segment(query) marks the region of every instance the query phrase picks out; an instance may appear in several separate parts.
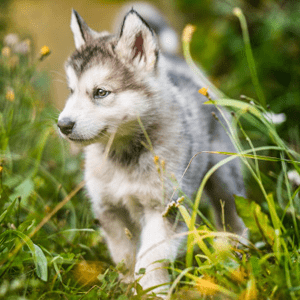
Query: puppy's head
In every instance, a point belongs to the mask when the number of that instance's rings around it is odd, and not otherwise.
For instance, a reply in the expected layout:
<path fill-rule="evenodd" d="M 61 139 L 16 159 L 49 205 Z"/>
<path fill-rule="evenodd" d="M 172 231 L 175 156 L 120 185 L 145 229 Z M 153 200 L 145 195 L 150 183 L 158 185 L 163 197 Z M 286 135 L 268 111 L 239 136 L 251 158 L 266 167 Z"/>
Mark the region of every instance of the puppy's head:
<path fill-rule="evenodd" d="M 151 29 L 135 10 L 131 10 L 124 18 L 119 35 L 115 36 L 106 32 L 98 33 L 89 28 L 77 12 L 73 10 L 71 21 L 71 28 L 73 32 L 76 50 L 68 60 L 65 67 L 70 91 L 70 95 L 64 109 L 58 118 L 58 126 L 62 135 L 73 141 L 82 143 L 86 145 L 97 142 L 106 142 L 112 133 L 123 136 L 133 134 L 136 129 L 138 116 L 149 120 L 155 116 L 155 107 L 154 102 L 156 91 L 153 78 L 157 73 L 157 65 L 159 52 L 155 35 Z"/>

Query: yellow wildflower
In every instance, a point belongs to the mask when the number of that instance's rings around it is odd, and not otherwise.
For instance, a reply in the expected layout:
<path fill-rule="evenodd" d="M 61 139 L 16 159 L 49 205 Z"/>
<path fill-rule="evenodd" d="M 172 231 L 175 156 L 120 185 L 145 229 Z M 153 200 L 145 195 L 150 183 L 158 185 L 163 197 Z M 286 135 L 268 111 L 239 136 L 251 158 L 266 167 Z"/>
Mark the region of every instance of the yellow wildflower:
<path fill-rule="evenodd" d="M 183 31 L 182 38 L 183 42 L 185 42 L 190 43 L 192 38 L 192 36 L 194 32 L 196 29 L 196 27 L 190 24 L 189 24 L 187 25 L 186 25 Z"/>
<path fill-rule="evenodd" d="M 11 48 L 7 46 L 3 47 L 3 48 L 1 52 L 2 56 L 7 57 L 9 57 L 11 53 Z"/>
<path fill-rule="evenodd" d="M 231 272 L 231 278 L 235 281 L 239 283 L 243 283 L 246 279 L 248 276 L 247 272 L 244 268 L 240 266 L 240 267 L 232 271 Z"/>
<path fill-rule="evenodd" d="M 48 214 L 51 212 L 51 207 L 48 205 L 46 205 L 44 209 L 44 212 Z"/>
<path fill-rule="evenodd" d="M 87 262 L 89 261 L 83 261 L 81 262 L 75 266 L 74 271 L 74 275 L 78 281 L 82 284 L 92 284 L 94 283 L 99 280 L 97 278 L 100 273 L 103 273 L 104 269 L 102 263 L 97 261 Z"/>
<path fill-rule="evenodd" d="M 43 46 L 41 49 L 40 54 L 41 52 L 41 55 L 45 56 L 43 55 L 48 55 L 50 52 L 50 50 L 48 46 Z"/>
<path fill-rule="evenodd" d="M 154 163 L 157 164 L 159 160 L 159 156 L 155 155 L 154 158 Z"/>
<path fill-rule="evenodd" d="M 40 51 L 40 54 L 43 56 L 48 55 L 50 52 L 50 50 L 48 46 L 43 46 Z"/>
<path fill-rule="evenodd" d="M 11 89 L 10 89 L 6 92 L 6 96 L 5 96 L 7 100 L 11 101 L 12 103 L 15 99 L 15 95 L 13 90 Z"/>
<path fill-rule="evenodd" d="M 219 290 L 219 286 L 215 283 L 215 280 L 211 277 L 206 276 L 206 279 L 202 278 L 199 278 L 196 282 L 196 287 L 199 292 L 204 295 L 212 295 L 216 294 Z"/>
<path fill-rule="evenodd" d="M 0 174 L 2 172 L 3 168 L 0 164 Z"/>
<path fill-rule="evenodd" d="M 48 46 L 43 46 L 40 51 L 40 60 L 44 59 L 44 58 L 50 54 L 51 52 Z"/>
<path fill-rule="evenodd" d="M 199 90 L 198 92 L 206 97 L 208 97 L 208 89 L 204 87 L 200 89 Z"/>

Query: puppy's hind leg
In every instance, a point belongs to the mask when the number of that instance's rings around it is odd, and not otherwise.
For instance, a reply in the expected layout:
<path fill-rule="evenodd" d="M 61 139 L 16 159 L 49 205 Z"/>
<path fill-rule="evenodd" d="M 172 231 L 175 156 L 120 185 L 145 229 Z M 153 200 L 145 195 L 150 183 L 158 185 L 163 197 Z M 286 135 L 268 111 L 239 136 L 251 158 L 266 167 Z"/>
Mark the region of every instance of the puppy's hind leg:
<path fill-rule="evenodd" d="M 216 217 L 216 224 L 218 229 L 223 229 L 223 225 L 225 225 L 226 230 L 237 234 L 246 237 L 246 228 L 243 222 L 237 213 L 234 199 L 234 195 L 244 196 L 245 192 L 242 177 L 240 170 L 239 165 L 237 161 L 233 161 L 221 167 L 212 175 L 207 184 L 205 189 L 211 200 L 213 205 Z M 222 209 L 221 202 L 222 200 L 224 203 L 224 209 Z M 224 217 L 224 223 L 222 221 Z M 223 217 L 222 215 L 224 213 Z"/>

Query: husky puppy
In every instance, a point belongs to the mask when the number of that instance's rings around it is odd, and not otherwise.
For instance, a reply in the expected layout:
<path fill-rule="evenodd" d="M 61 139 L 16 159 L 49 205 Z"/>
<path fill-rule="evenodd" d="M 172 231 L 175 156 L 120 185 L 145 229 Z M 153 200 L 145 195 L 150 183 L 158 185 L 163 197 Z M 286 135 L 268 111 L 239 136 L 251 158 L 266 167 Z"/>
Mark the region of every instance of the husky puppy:
<path fill-rule="evenodd" d="M 67 61 L 65 66 L 70 90 L 70 95 L 63 110 L 59 116 L 58 123 L 62 136 L 85 147 L 85 181 L 95 214 L 101 225 L 113 260 L 117 263 L 124 261 L 129 271 L 128 276 L 125 280 L 141 277 L 139 282 L 144 289 L 170 282 L 166 261 L 175 259 L 183 239 L 172 237 L 177 233 L 188 229 L 179 222 L 174 225 L 174 218 L 163 215 L 169 202 L 178 198 L 174 194 L 175 178 L 186 197 L 192 198 L 206 172 L 221 159 L 220 155 L 201 153 L 193 159 L 183 178 L 181 178 L 191 159 L 197 153 L 203 151 L 224 151 L 235 152 L 231 142 L 221 125 L 212 116 L 212 112 L 219 113 L 213 106 L 202 105 L 207 99 L 198 92 L 199 88 L 207 85 L 197 78 L 182 59 L 161 53 L 155 33 L 137 11 L 132 9 L 125 16 L 118 35 L 112 35 L 106 32 L 96 32 L 91 29 L 74 9 L 72 13 L 71 23 L 76 49 Z M 220 228 L 221 213 L 220 200 L 225 201 L 225 220 L 228 230 L 241 234 L 245 226 L 236 213 L 233 194 L 245 194 L 238 163 L 234 161 L 221 167 L 210 179 L 206 187 L 206 191 L 216 212 L 217 224 Z M 138 271 L 145 268 L 145 273 L 142 277 Z"/>

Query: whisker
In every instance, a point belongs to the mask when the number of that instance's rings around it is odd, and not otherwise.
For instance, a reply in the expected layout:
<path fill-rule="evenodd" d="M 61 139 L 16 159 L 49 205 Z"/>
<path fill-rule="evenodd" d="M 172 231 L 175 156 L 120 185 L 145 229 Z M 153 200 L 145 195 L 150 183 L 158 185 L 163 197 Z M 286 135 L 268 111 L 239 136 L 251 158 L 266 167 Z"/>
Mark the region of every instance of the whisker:
<path fill-rule="evenodd" d="M 64 76 L 66 75 L 58 71 L 54 70 L 50 70 L 50 73 L 55 73 L 53 74 L 58 75 L 64 78 L 65 80 L 66 77 Z"/>
<path fill-rule="evenodd" d="M 54 82 L 57 82 L 62 83 L 66 85 L 67 83 L 67 82 L 60 79 L 53 79 Z"/>

